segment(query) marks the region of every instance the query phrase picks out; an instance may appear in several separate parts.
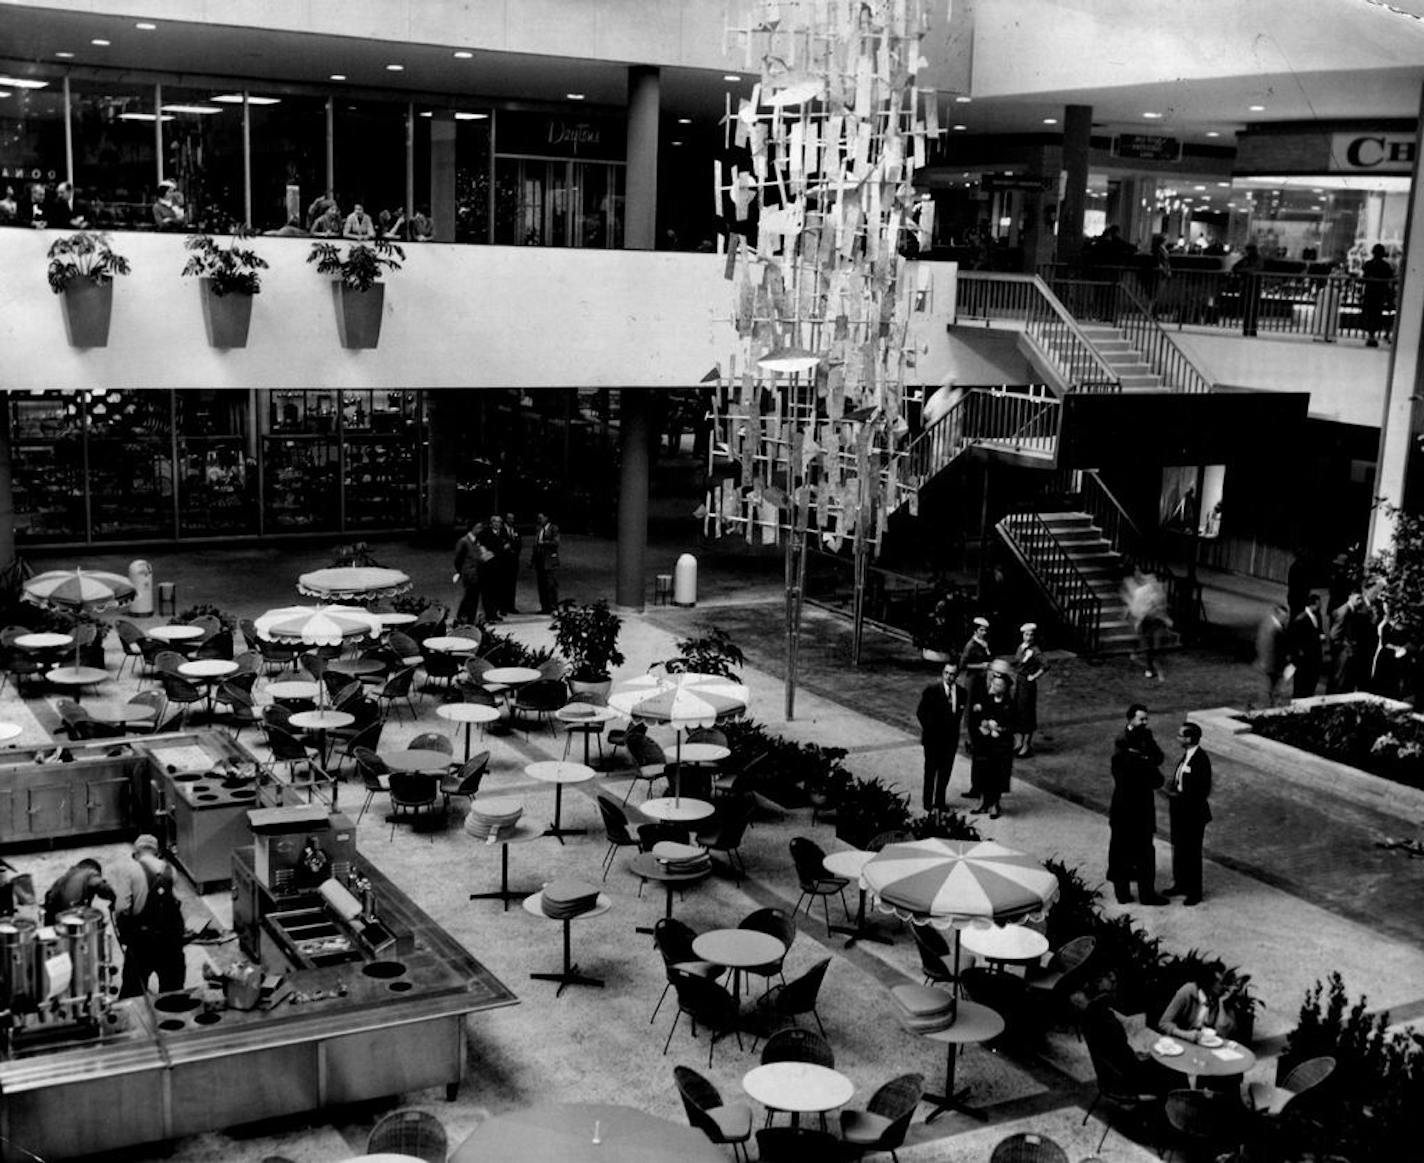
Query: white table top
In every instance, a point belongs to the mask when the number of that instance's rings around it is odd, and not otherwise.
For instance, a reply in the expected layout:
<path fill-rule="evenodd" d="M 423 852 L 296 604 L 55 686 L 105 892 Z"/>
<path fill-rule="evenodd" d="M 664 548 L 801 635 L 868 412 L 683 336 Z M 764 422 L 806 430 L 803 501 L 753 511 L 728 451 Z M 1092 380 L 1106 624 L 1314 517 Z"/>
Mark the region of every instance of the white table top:
<path fill-rule="evenodd" d="M 13 641 L 15 645 L 25 649 L 38 650 L 55 648 L 73 645 L 74 639 L 72 635 L 55 632 L 35 632 L 18 635 Z"/>
<path fill-rule="evenodd" d="M 407 749 L 401 750 L 381 751 L 379 755 L 391 769 L 402 772 L 427 773 L 433 776 L 442 773 L 456 762 L 451 754 L 432 749 Z"/>
<path fill-rule="evenodd" d="M 439 717 L 455 722 L 464 723 L 480 723 L 496 721 L 500 716 L 498 708 L 478 703 L 446 703 L 437 707 L 436 712 Z"/>
<path fill-rule="evenodd" d="M 584 724 L 593 725 L 601 724 L 617 717 L 617 712 L 606 706 L 601 706 L 580 702 L 572 702 L 555 711 L 555 719 L 575 726 Z"/>
<path fill-rule="evenodd" d="M 479 644 L 477 640 L 462 636 L 432 636 L 424 640 L 423 646 L 431 650 L 448 653 L 471 652 L 477 649 Z"/>
<path fill-rule="evenodd" d="M 47 672 L 46 677 L 49 681 L 61 685 L 87 685 L 99 682 L 111 677 L 108 671 L 88 666 L 69 666 L 55 668 Z"/>
<path fill-rule="evenodd" d="M 540 676 L 539 670 L 533 668 L 512 666 L 514 667 L 495 667 L 485 671 L 481 677 L 481 681 L 486 684 L 496 684 L 514 686 L 526 684 L 537 680 Z"/>
<path fill-rule="evenodd" d="M 957 1003 L 956 1020 L 952 1025 L 942 1029 L 921 1034 L 926 1039 L 955 1044 L 969 1044 L 982 1042 L 994 1038 L 1004 1030 L 1004 1019 L 994 1010 L 984 1005 L 960 999 Z"/>
<path fill-rule="evenodd" d="M 747 1072 L 741 1085 L 749 1097 L 775 1110 L 802 1113 L 824 1112 L 846 1104 L 854 1094 L 854 1085 L 848 1078 L 834 1069 L 807 1062 L 785 1061 L 760 1065 Z"/>
<path fill-rule="evenodd" d="M 1159 1038 L 1151 1045 L 1152 1058 L 1160 1064 L 1190 1077 L 1203 1076 L 1222 1077 L 1243 1074 L 1255 1064 L 1256 1057 L 1251 1049 L 1234 1040 L 1224 1039 L 1220 1045 L 1208 1047 L 1176 1037 L 1168 1039 Z M 1164 1041 L 1171 1041 L 1182 1047 L 1182 1053 L 1168 1055 L 1160 1052 L 1157 1046 Z"/>
<path fill-rule="evenodd" d="M 219 659 L 201 659 L 180 663 L 177 668 L 179 674 L 189 678 L 212 679 L 226 677 L 237 673 L 239 667 L 235 661 Z"/>
<path fill-rule="evenodd" d="M 524 771 L 530 777 L 541 781 L 562 784 L 583 782 L 595 777 L 597 773 L 590 767 L 581 763 L 566 761 L 541 761 L 526 765 Z"/>
<path fill-rule="evenodd" d="M 0 722 L 0 743 L 17 737 L 23 733 L 24 728 L 17 724 L 6 722 Z"/>
<path fill-rule="evenodd" d="M 85 709 L 91 718 L 107 723 L 125 723 L 151 720 L 156 717 L 156 708 L 146 704 L 124 703 L 126 704 L 85 704 Z M 0 734 L 0 739 L 7 737 Z"/>
<path fill-rule="evenodd" d="M 1037 962 L 1049 948 L 1047 938 L 1037 931 L 1020 924 L 1008 924 L 989 928 L 967 927 L 960 932 L 960 941 L 964 948 L 991 961 L 1014 962 Z"/>
<path fill-rule="evenodd" d="M 201 637 L 206 632 L 202 627 L 189 625 L 163 625 L 150 628 L 146 632 L 149 637 L 163 641 L 178 641 Z"/>
<path fill-rule="evenodd" d="M 381 612 L 371 614 L 385 627 L 395 627 L 413 624 L 418 619 L 418 615 L 412 613 L 396 612 Z"/>
<path fill-rule="evenodd" d="M 771 963 L 785 956 L 788 947 L 779 939 L 760 930 L 735 928 L 710 930 L 696 937 L 692 947 L 696 958 L 731 968 L 744 968 Z"/>
<path fill-rule="evenodd" d="M 385 664 L 378 659 L 370 658 L 354 658 L 352 659 L 336 659 L 329 662 L 327 668 L 331 672 L 355 677 L 380 673 L 385 669 Z"/>
<path fill-rule="evenodd" d="M 319 688 L 315 682 L 300 680 L 285 680 L 268 683 L 265 689 L 267 694 L 274 699 L 307 699 L 316 698 Z"/>
<path fill-rule="evenodd" d="M 710 802 L 686 796 L 678 798 L 668 797 L 648 799 L 637 806 L 639 811 L 655 819 L 667 822 L 693 822 L 708 818 L 716 810 Z"/>
<path fill-rule="evenodd" d="M 875 857 L 877 853 L 851 849 L 829 853 L 823 860 L 823 868 L 832 875 L 854 880 L 858 879 L 865 864 Z"/>
<path fill-rule="evenodd" d="M 543 909 L 543 895 L 541 890 L 525 898 L 521 901 L 524 909 L 532 915 L 549 920 L 581 920 L 604 915 L 611 909 L 612 901 L 605 893 L 599 892 L 596 905 L 589 911 L 567 918 L 550 917 Z"/>
<path fill-rule="evenodd" d="M 337 710 L 323 709 L 298 712 L 290 716 L 289 721 L 292 725 L 305 729 L 338 729 L 355 723 L 355 716 L 349 713 Z"/>
<path fill-rule="evenodd" d="M 693 764 L 719 762 L 729 757 L 731 753 L 729 748 L 720 744 L 696 742 L 683 742 L 679 750 L 675 746 L 669 758 L 680 758 L 682 762 Z"/>

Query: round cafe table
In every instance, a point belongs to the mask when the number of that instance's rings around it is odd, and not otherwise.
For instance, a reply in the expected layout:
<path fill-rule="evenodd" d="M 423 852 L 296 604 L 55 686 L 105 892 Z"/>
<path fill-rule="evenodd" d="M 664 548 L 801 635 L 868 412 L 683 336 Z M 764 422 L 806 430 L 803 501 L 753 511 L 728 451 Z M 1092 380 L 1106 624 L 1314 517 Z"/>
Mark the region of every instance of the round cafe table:
<path fill-rule="evenodd" d="M 170 644 L 178 643 L 202 637 L 206 631 L 198 626 L 177 624 L 179 625 L 164 625 L 152 627 L 145 631 L 148 637 Z"/>
<path fill-rule="evenodd" d="M 996 968 L 1003 969 L 1009 964 L 1024 964 L 1037 963 L 1048 949 L 1048 940 L 1042 933 L 1021 924 L 1007 924 L 985 928 L 970 927 L 961 931 L 960 938 L 962 947 L 983 958 Z"/>
<path fill-rule="evenodd" d="M 540 781 L 554 783 L 556 791 L 554 820 L 550 828 L 546 829 L 543 835 L 556 837 L 562 846 L 565 835 L 581 835 L 586 833 L 587 829 L 568 829 L 561 826 L 562 790 L 563 784 L 584 782 L 595 777 L 596 772 L 587 765 L 565 761 L 541 761 L 526 765 L 525 772 L 531 777 Z"/>
<path fill-rule="evenodd" d="M 327 666 L 327 671 L 360 680 L 384 673 L 387 664 L 373 658 L 332 659 Z"/>
<path fill-rule="evenodd" d="M 664 1163 L 672 1158 L 682 1163 L 725 1163 L 725 1156 L 701 1131 L 622 1105 L 583 1103 L 547 1103 L 488 1119 L 469 1135 L 451 1155 L 448 1163 L 487 1163 L 490 1159 L 508 1163 L 625 1163 Z"/>
<path fill-rule="evenodd" d="M 79 701 L 81 687 L 98 684 L 112 676 L 105 670 L 88 666 L 63 666 L 52 669 L 46 673 L 46 678 L 53 684 L 73 689 L 75 700 Z"/>
<path fill-rule="evenodd" d="M 475 651 L 479 644 L 475 639 L 463 636 L 432 636 L 424 640 L 423 645 L 427 649 L 444 653 L 469 653 Z"/>
<path fill-rule="evenodd" d="M 566 737 L 564 755 L 566 759 L 575 733 L 583 735 L 583 764 L 588 765 L 590 761 L 589 750 L 590 736 L 600 735 L 600 757 L 602 757 L 601 737 L 605 723 L 616 717 L 618 713 L 606 706 L 600 706 L 582 702 L 572 702 L 555 711 L 555 719 L 565 725 Z"/>
<path fill-rule="evenodd" d="M 499 719 L 499 711 L 496 707 L 475 703 L 446 703 L 437 707 L 436 712 L 439 717 L 458 724 L 463 723 L 465 730 L 464 760 L 469 761 L 471 746 L 471 729 L 474 724 L 484 725 Z"/>
<path fill-rule="evenodd" d="M 853 926 L 831 925 L 829 931 L 848 935 L 844 947 L 849 948 L 858 940 L 870 940 L 888 945 L 895 943 L 891 937 L 866 921 L 865 908 L 867 893 L 865 886 L 861 884 L 859 890 L 859 899 L 857 915 Z M 865 864 L 874 857 L 877 853 L 851 849 L 830 853 L 823 859 L 823 866 L 831 875 L 857 881 Z"/>
<path fill-rule="evenodd" d="M 933 1104 L 936 1108 L 925 1120 L 930 1122 L 946 1110 L 953 1109 L 981 1121 L 987 1121 L 987 1112 L 965 1104 L 963 1100 L 967 1088 L 956 1093 L 955 1086 L 958 1046 L 986 1042 L 1002 1032 L 1005 1024 L 1002 1016 L 989 1007 L 961 999 L 957 1004 L 955 1023 L 944 1029 L 919 1035 L 946 1044 L 947 1052 L 945 1089 L 942 1095 L 924 1094 L 922 1101 Z"/>
<path fill-rule="evenodd" d="M 510 666 L 491 668 L 483 673 L 480 681 L 486 685 L 496 685 L 515 688 L 534 682 L 540 677 L 539 670 L 527 667 Z"/>
<path fill-rule="evenodd" d="M 500 888 L 496 890 L 470 893 L 469 900 L 498 899 L 502 901 L 504 910 L 508 910 L 510 900 L 529 896 L 529 890 L 509 890 L 509 845 L 539 838 L 541 834 L 535 827 L 519 821 L 514 827 L 496 835 L 492 838 L 481 839 L 477 841 L 479 847 L 498 845 L 501 849 L 501 873 Z"/>
<path fill-rule="evenodd" d="M 266 693 L 276 702 L 285 703 L 314 701 L 317 697 L 319 688 L 317 683 L 305 680 L 284 680 L 268 683 L 265 688 Z"/>
<path fill-rule="evenodd" d="M 410 625 L 418 620 L 418 615 L 412 613 L 396 612 L 376 612 L 371 615 L 381 623 L 382 627 L 387 630 Z"/>
<path fill-rule="evenodd" d="M 73 645 L 74 639 L 72 635 L 55 632 L 34 632 L 18 635 L 13 641 L 14 645 L 28 651 L 37 651 L 52 650 Z"/>
<path fill-rule="evenodd" d="M 203 686 L 207 712 L 211 715 L 214 709 L 216 687 L 223 679 L 236 674 L 239 668 L 235 661 L 219 659 L 199 659 L 180 663 L 177 668 L 179 675 L 197 682 Z"/>
<path fill-rule="evenodd" d="M 1152 1058 L 1163 1066 L 1187 1076 L 1189 1085 L 1195 1089 L 1199 1077 L 1223 1077 L 1243 1074 L 1255 1064 L 1256 1058 L 1251 1049 L 1231 1039 L 1223 1039 L 1220 1045 L 1209 1047 L 1175 1037 L 1169 1038 L 1164 1036 L 1153 1043 L 1151 1049 Z M 1159 1048 L 1170 1042 L 1182 1048 L 1181 1053 L 1169 1054 L 1161 1052 Z"/>
<path fill-rule="evenodd" d="M 628 866 L 630 871 L 641 878 L 640 889 L 642 883 L 652 880 L 662 883 L 666 891 L 665 917 L 670 920 L 673 915 L 673 894 L 675 890 L 708 878 L 712 870 L 710 864 L 690 872 L 672 870 L 651 851 L 632 857 Z M 636 926 L 635 931 L 642 934 L 653 935 L 654 929 L 647 926 Z"/>
<path fill-rule="evenodd" d="M 442 774 L 454 764 L 453 757 L 445 752 L 433 749 L 408 749 L 402 750 L 381 751 L 378 756 L 393 770 L 404 772 Z"/>
<path fill-rule="evenodd" d="M 563 932 L 563 963 L 561 971 L 553 973 L 530 973 L 531 979 L 557 981 L 559 986 L 555 996 L 559 997 L 568 985 L 578 985 L 602 988 L 605 981 L 580 972 L 580 966 L 571 962 L 571 921 L 604 916 L 612 907 L 611 897 L 599 892 L 594 908 L 570 917 L 550 917 L 544 909 L 542 889 L 522 901 L 523 908 L 532 915 L 548 920 L 561 921 Z"/>
<path fill-rule="evenodd" d="M 847 1077 L 833 1069 L 808 1062 L 784 1061 L 760 1065 L 749 1070 L 743 1078 L 742 1085 L 747 1095 L 767 1108 L 769 1112 L 782 1111 L 790 1113 L 793 1127 L 798 1126 L 800 1115 L 806 1113 L 823 1114 L 848 1102 L 854 1093 L 854 1085 Z"/>
<path fill-rule="evenodd" d="M 151 705 L 130 703 L 118 704 L 91 704 L 87 709 L 90 718 L 103 723 L 115 725 L 125 725 L 152 721 L 156 716 L 157 708 Z M 5 737 L 0 734 L 0 742 Z"/>
<path fill-rule="evenodd" d="M 721 762 L 730 756 L 731 752 L 729 748 L 720 744 L 697 742 L 683 742 L 675 752 L 676 758 L 686 764 L 708 764 Z"/>
<path fill-rule="evenodd" d="M 317 751 L 321 758 L 322 766 L 325 767 L 328 757 L 328 731 L 339 729 L 352 725 L 355 721 L 355 716 L 347 712 L 328 709 L 297 712 L 291 715 L 289 721 L 292 726 L 315 732 Z"/>
<path fill-rule="evenodd" d="M 739 1005 L 742 970 L 777 961 L 785 956 L 788 948 L 780 939 L 757 930 L 736 928 L 711 930 L 696 937 L 692 947 L 695 957 L 733 970 L 733 996 Z"/>
<path fill-rule="evenodd" d="M 715 813 L 714 805 L 706 801 L 684 796 L 679 798 L 663 797 L 649 799 L 638 805 L 638 810 L 644 814 L 660 821 L 674 823 L 692 823 L 708 818 Z"/>
<path fill-rule="evenodd" d="M 0 722 L 0 742 L 6 742 L 17 737 L 23 733 L 24 728 L 17 724 L 9 722 Z"/>

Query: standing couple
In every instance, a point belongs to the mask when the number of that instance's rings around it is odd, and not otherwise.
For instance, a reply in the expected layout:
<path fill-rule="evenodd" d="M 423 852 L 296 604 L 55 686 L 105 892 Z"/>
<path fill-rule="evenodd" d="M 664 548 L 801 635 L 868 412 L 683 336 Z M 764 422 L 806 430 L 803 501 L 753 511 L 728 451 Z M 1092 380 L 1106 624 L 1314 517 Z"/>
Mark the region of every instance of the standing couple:
<path fill-rule="evenodd" d="M 1010 695 L 1010 667 L 1001 659 L 987 664 L 985 683 L 973 685 L 968 695 L 958 682 L 959 667 L 953 660 L 944 664 L 940 681 L 925 687 L 916 710 L 921 728 L 924 757 L 923 807 L 926 812 L 946 810 L 945 798 L 963 721 L 968 730 L 972 758 L 970 789 L 963 795 L 981 800 L 973 814 L 988 814 L 992 820 L 1000 817 L 1002 795 L 1009 790 L 1015 749 L 1014 708 Z"/>

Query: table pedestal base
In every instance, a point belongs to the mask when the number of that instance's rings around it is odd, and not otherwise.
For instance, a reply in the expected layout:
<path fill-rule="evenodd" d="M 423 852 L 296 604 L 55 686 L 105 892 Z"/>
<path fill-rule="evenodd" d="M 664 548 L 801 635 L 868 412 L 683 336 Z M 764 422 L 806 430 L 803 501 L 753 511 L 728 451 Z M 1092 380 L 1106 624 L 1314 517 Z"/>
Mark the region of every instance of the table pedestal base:
<path fill-rule="evenodd" d="M 500 845 L 502 849 L 501 872 L 501 889 L 484 892 L 477 892 L 469 894 L 469 900 L 492 899 L 499 899 L 503 901 L 504 911 L 508 911 L 509 903 L 511 899 L 521 899 L 529 894 L 530 890 L 521 890 L 511 891 L 508 884 L 509 858 L 508 843 Z"/>
<path fill-rule="evenodd" d="M 554 836 L 563 845 L 565 836 L 587 834 L 587 829 L 580 828 L 576 829 L 562 827 L 561 822 L 562 800 L 562 783 L 555 784 L 556 796 L 555 816 L 551 826 L 542 833 L 543 836 Z"/>
<path fill-rule="evenodd" d="M 853 926 L 830 925 L 828 932 L 848 935 L 844 948 L 849 948 L 859 940 L 867 940 L 888 945 L 894 945 L 894 939 L 876 927 L 866 922 L 865 915 L 866 890 L 861 888 L 857 915 Z"/>
<path fill-rule="evenodd" d="M 561 996 L 564 989 L 570 985 L 577 985 L 604 988 L 604 980 L 579 973 L 579 965 L 571 963 L 571 920 L 563 920 L 563 970 L 557 973 L 530 973 L 530 979 L 555 981 L 560 983 L 555 997 Z"/>
<path fill-rule="evenodd" d="M 987 1122 L 988 1115 L 985 1111 L 966 1105 L 964 1100 L 970 1088 L 961 1088 L 957 1093 L 954 1088 L 957 1058 L 957 1046 L 950 1042 L 947 1047 L 947 1059 L 945 1089 L 944 1095 L 928 1094 L 922 1095 L 922 1101 L 934 1105 L 935 1109 L 926 1119 L 927 1123 L 932 1121 L 947 1110 L 954 1110 L 982 1122 Z"/>

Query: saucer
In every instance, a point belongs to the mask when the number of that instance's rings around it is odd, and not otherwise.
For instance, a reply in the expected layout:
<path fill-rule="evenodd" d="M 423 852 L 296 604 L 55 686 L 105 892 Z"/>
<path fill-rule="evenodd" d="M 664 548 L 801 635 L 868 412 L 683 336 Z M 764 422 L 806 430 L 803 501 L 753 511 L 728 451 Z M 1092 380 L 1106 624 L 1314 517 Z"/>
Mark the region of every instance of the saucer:
<path fill-rule="evenodd" d="M 1211 1039 L 1200 1039 L 1198 1044 L 1204 1048 L 1211 1049 L 1218 1048 L 1225 1045 L 1225 1040 L 1218 1036 Z"/>

